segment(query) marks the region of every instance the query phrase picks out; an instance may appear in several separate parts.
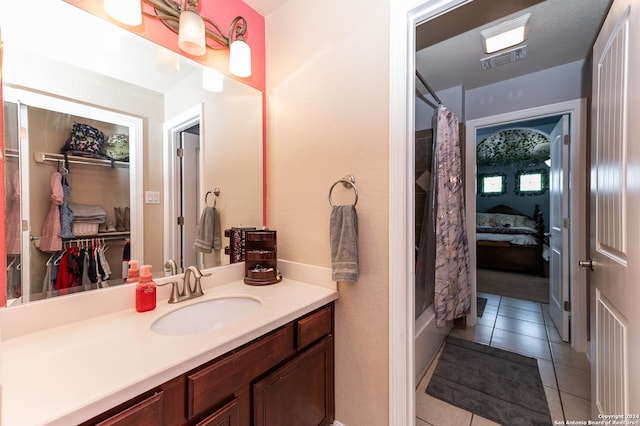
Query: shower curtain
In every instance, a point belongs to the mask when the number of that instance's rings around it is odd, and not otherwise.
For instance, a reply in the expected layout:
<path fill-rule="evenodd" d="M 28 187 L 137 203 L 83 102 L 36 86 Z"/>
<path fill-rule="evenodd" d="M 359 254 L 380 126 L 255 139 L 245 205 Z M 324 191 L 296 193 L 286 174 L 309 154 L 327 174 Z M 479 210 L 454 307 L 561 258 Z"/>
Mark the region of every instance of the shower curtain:
<path fill-rule="evenodd" d="M 437 169 L 436 185 L 437 185 L 435 225 L 436 242 L 435 247 L 435 295 L 434 306 L 437 326 L 444 326 L 447 321 L 464 316 L 470 312 L 471 300 L 468 242 L 466 231 L 460 142 L 459 137 L 459 120 L 455 115 L 440 104 L 437 115 L 437 124 L 435 162 Z"/>
<path fill-rule="evenodd" d="M 441 327 L 448 321 L 461 317 L 470 312 L 471 296 L 469 264 L 468 241 L 466 233 L 465 212 L 462 175 L 461 150 L 459 136 L 459 119 L 441 104 L 436 111 L 431 173 L 431 180 L 425 205 L 420 241 L 416 265 L 416 284 L 424 285 L 426 296 L 426 306 L 433 300 L 436 319 L 436 326 Z"/>
<path fill-rule="evenodd" d="M 460 143 L 459 136 L 459 119 L 441 104 L 438 109 L 435 160 L 437 167 L 437 180 L 436 222 L 435 230 L 436 236 L 435 259 L 435 298 L 434 303 L 437 326 L 444 326 L 447 321 L 464 316 L 470 312 L 471 297 L 468 243 L 466 231 Z"/>

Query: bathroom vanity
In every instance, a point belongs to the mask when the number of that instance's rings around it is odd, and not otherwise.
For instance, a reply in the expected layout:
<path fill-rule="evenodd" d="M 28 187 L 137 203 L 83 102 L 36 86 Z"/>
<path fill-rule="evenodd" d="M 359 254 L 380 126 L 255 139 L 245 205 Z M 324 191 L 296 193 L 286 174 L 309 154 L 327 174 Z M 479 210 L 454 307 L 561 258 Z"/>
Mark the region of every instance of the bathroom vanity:
<path fill-rule="evenodd" d="M 205 425 L 326 425 L 332 423 L 334 410 L 333 361 L 333 303 L 297 319 L 241 347 L 198 367 L 136 397 L 82 424 L 85 425 L 182 425 L 186 424 Z"/>
<path fill-rule="evenodd" d="M 311 284 L 286 277 L 296 274 L 285 274 L 285 278 L 277 284 L 269 286 L 249 286 L 237 275 L 234 281 L 211 286 L 212 276 L 203 281 L 205 296 L 177 304 L 167 304 L 169 285 L 161 288 L 157 310 L 138 314 L 131 308 L 14 336 L 2 342 L 3 405 L 2 424 L 13 425 L 55 424 L 158 425 L 280 425 L 284 424 L 315 425 L 331 424 L 334 416 L 334 379 L 333 302 L 339 297 L 335 287 Z M 260 309 L 242 319 L 214 330 L 182 335 L 163 335 L 153 331 L 152 326 L 160 318 L 185 306 L 225 298 L 250 298 L 260 302 Z M 1 320 L 20 321 L 18 314 L 6 309 Z M 133 293 L 133 287 L 120 286 L 110 290 Z M 34 401 L 38 401 L 38 410 L 33 409 Z M 170 278 L 157 280 L 160 284 Z"/>

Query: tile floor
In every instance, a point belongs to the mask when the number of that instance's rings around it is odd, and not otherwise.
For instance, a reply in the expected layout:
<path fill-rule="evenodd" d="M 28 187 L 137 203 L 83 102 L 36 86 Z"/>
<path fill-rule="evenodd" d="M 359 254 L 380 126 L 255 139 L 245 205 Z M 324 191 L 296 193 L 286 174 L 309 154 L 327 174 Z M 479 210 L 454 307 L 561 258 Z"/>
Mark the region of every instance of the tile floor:
<path fill-rule="evenodd" d="M 537 358 L 542 380 L 549 405 L 552 421 L 577 420 L 590 420 L 590 365 L 585 355 L 572 350 L 569 344 L 562 342 L 548 315 L 548 305 L 534 302 L 488 294 L 478 293 L 478 297 L 486 297 L 488 301 L 483 316 L 478 319 L 476 326 L 463 329 L 453 329 L 452 335 Z M 437 362 L 436 358 L 417 387 L 416 394 L 416 426 L 431 426 L 496 425 L 496 423 L 432 397 L 424 392 Z"/>

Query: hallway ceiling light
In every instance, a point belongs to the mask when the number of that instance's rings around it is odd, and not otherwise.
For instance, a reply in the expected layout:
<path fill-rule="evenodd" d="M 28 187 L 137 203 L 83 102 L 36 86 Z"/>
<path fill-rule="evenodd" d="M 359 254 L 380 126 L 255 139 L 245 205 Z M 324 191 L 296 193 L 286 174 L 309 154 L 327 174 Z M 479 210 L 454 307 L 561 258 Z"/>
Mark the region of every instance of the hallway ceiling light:
<path fill-rule="evenodd" d="M 481 35 L 483 39 L 483 44 L 484 52 L 490 54 L 519 44 L 525 41 L 529 18 L 532 15 L 529 13 L 512 20 L 507 21 L 495 26 L 481 31 Z"/>
<path fill-rule="evenodd" d="M 251 73 L 251 51 L 244 38 L 247 30 L 247 22 L 242 16 L 238 16 L 231 22 L 228 34 L 225 34 L 219 26 L 209 18 L 201 16 L 197 10 L 198 0 L 180 0 L 179 4 L 172 0 L 141 0 L 153 8 L 154 13 L 143 12 L 140 1 L 122 0 L 105 0 L 105 11 L 114 19 L 127 25 L 139 25 L 142 21 L 125 18 L 129 16 L 136 16 L 141 13 L 151 18 L 160 20 L 163 24 L 178 35 L 178 44 L 181 50 L 193 56 L 203 56 L 206 52 L 206 46 L 215 49 L 223 48 L 230 49 L 229 70 L 232 74 L 241 77 L 249 77 Z M 127 11 L 117 7 L 125 7 Z"/>

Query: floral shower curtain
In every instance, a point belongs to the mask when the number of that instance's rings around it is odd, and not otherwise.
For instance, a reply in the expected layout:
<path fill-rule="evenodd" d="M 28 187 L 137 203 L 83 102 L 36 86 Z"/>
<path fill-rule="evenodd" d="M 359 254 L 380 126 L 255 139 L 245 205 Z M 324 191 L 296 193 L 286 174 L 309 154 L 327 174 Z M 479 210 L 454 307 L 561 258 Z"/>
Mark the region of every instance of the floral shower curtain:
<path fill-rule="evenodd" d="M 470 312 L 471 297 L 468 242 L 466 231 L 460 142 L 459 137 L 459 120 L 455 115 L 440 104 L 437 113 L 437 123 L 434 159 L 436 171 L 435 182 L 436 187 L 435 220 L 435 295 L 434 306 L 437 326 L 444 326 L 447 321 L 464 316 Z"/>

